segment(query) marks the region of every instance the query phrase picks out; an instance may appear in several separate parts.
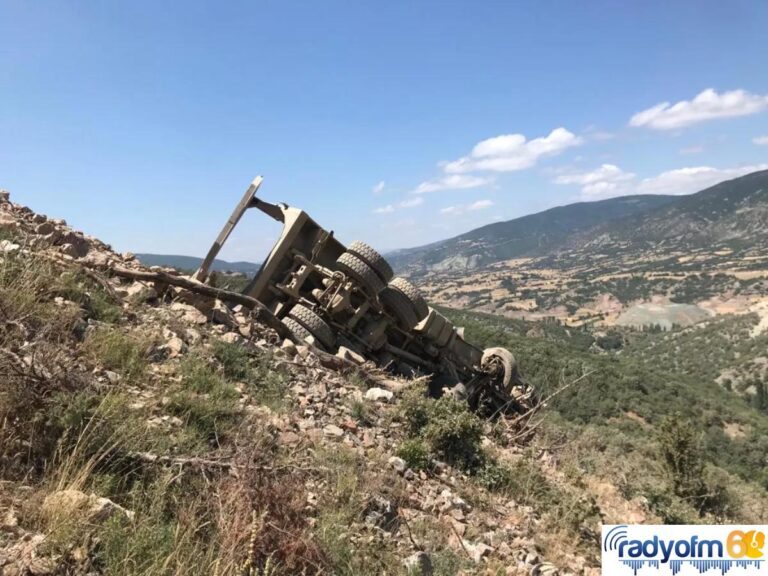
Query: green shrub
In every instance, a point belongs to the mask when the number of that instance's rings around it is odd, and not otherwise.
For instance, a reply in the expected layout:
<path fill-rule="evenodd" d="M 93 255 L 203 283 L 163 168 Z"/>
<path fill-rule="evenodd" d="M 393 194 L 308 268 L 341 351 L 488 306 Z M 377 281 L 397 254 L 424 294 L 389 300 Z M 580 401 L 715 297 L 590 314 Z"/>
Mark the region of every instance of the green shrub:
<path fill-rule="evenodd" d="M 214 356 L 221 364 L 223 371 L 225 377 L 231 380 L 245 380 L 249 373 L 249 355 L 247 349 L 241 345 L 217 340 L 214 344 Z"/>
<path fill-rule="evenodd" d="M 418 438 L 411 438 L 402 442 L 397 451 L 397 455 L 405 461 L 408 467 L 414 470 L 420 470 L 427 469 L 430 465 L 429 450 L 424 441 Z"/>
<path fill-rule="evenodd" d="M 423 428 L 423 436 L 432 452 L 449 463 L 465 469 L 473 469 L 481 462 L 481 441 L 483 428 L 482 423 L 476 415 L 470 412 L 466 402 L 448 396 L 432 401 L 428 424 Z"/>

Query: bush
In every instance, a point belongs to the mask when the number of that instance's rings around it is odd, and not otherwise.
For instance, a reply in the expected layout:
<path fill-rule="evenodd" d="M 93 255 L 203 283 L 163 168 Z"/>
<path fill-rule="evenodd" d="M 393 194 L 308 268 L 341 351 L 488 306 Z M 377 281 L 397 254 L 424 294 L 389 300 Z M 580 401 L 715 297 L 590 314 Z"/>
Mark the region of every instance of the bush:
<path fill-rule="evenodd" d="M 447 396 L 437 399 L 427 398 L 425 388 L 415 387 L 404 394 L 400 410 L 400 416 L 404 423 L 408 436 L 422 440 L 432 455 L 451 464 L 470 471 L 479 465 L 482 459 L 481 440 L 484 425 L 477 416 L 470 412 L 466 403 Z"/>
<path fill-rule="evenodd" d="M 476 415 L 470 412 L 466 403 L 450 397 L 443 397 L 432 402 L 428 423 L 423 430 L 423 436 L 433 453 L 452 464 L 468 470 L 476 467 L 481 462 L 481 440 L 483 428 L 482 423 Z"/>
<path fill-rule="evenodd" d="M 420 470 L 427 469 L 430 465 L 429 451 L 424 441 L 418 438 L 412 438 L 404 441 L 397 450 L 397 455 L 405 461 L 408 467 L 414 470 Z"/>

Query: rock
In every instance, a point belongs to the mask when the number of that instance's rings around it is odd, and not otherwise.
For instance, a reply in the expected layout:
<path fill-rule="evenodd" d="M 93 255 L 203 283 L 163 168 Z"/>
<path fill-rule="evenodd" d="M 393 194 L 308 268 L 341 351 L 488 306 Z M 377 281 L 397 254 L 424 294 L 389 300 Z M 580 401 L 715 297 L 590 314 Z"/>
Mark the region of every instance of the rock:
<path fill-rule="evenodd" d="M 9 202 L 10 194 L 10 192 L 4 189 L 0 189 L 0 202 Z"/>
<path fill-rule="evenodd" d="M 225 333 L 221 338 L 222 341 L 231 344 L 244 344 L 245 342 L 244 338 L 237 333 L 233 332 Z"/>
<path fill-rule="evenodd" d="M 206 316 L 193 306 L 179 302 L 174 302 L 170 307 L 170 309 L 180 313 L 181 319 L 190 323 L 202 325 L 207 323 Z"/>
<path fill-rule="evenodd" d="M 74 245 L 69 243 L 65 243 L 60 246 L 60 250 L 63 255 L 69 256 L 73 258 L 78 258 L 78 252 Z"/>
<path fill-rule="evenodd" d="M 282 344 L 281 348 L 285 353 L 287 355 L 291 357 L 297 355 L 297 348 L 295 344 L 289 339 L 285 339 Z"/>
<path fill-rule="evenodd" d="M 388 464 L 399 473 L 403 473 L 407 469 L 407 465 L 405 461 L 401 458 L 396 456 L 391 456 L 388 460 Z"/>
<path fill-rule="evenodd" d="M 430 556 L 425 552 L 421 551 L 413 554 L 404 560 L 403 563 L 409 576 L 432 576 L 433 572 L 433 568 Z"/>
<path fill-rule="evenodd" d="M 384 530 L 391 531 L 397 527 L 398 512 L 397 507 L 392 501 L 380 495 L 374 495 L 367 501 L 364 512 L 364 519 L 367 524 L 375 526 Z"/>
<path fill-rule="evenodd" d="M 544 562 L 535 566 L 531 572 L 531 576 L 558 576 L 559 572 L 556 566 L 548 562 Z"/>
<path fill-rule="evenodd" d="M 493 550 L 493 548 L 483 543 L 472 544 L 472 543 L 463 540 L 464 547 L 471 558 L 475 563 L 480 563 L 484 557 L 488 556 Z"/>
<path fill-rule="evenodd" d="M 227 326 L 228 328 L 235 329 L 239 328 L 239 325 L 232 311 L 221 301 L 217 299 L 215 301 L 212 309 L 210 315 L 213 322 Z"/>
<path fill-rule="evenodd" d="M 111 256 L 107 252 L 91 250 L 83 259 L 83 261 L 100 268 L 105 268 L 109 266 L 111 260 Z"/>
<path fill-rule="evenodd" d="M 301 345 L 297 345 L 296 347 L 297 355 L 302 358 L 305 359 L 309 356 L 310 350 L 308 346 Z"/>
<path fill-rule="evenodd" d="M 105 370 L 104 374 L 109 382 L 114 384 L 115 383 L 119 382 L 121 376 L 117 373 L 109 370 Z"/>
<path fill-rule="evenodd" d="M 336 356 L 345 360 L 347 360 L 359 365 L 364 364 L 366 360 L 363 356 L 344 346 L 339 346 Z"/>
<path fill-rule="evenodd" d="M 133 302 L 138 303 L 144 302 L 148 300 L 157 298 L 157 292 L 153 287 L 141 282 L 134 282 L 126 287 L 121 289 L 120 293 Z"/>
<path fill-rule="evenodd" d="M 0 229 L 12 229 L 16 227 L 17 222 L 15 218 L 11 215 L 4 212 L 0 212 Z"/>
<path fill-rule="evenodd" d="M 119 516 L 129 520 L 133 519 L 134 513 L 122 507 L 108 499 L 99 497 L 94 494 L 88 495 L 78 490 L 70 489 L 53 492 L 45 498 L 41 509 L 42 515 L 50 519 L 81 516 L 90 523 L 101 523 L 115 516 Z"/>
<path fill-rule="evenodd" d="M 331 424 L 324 426 L 323 431 L 324 435 L 330 437 L 340 438 L 344 436 L 344 430 L 336 425 Z"/>
<path fill-rule="evenodd" d="M 11 253 L 20 250 L 20 245 L 12 242 L 8 240 L 0 240 L 0 252 L 7 253 Z"/>
<path fill-rule="evenodd" d="M 387 403 L 392 401 L 394 397 L 393 392 L 380 388 L 374 387 L 366 391 L 365 395 L 365 399 L 371 401 Z"/>
<path fill-rule="evenodd" d="M 51 222 L 45 221 L 36 226 L 34 230 L 35 234 L 40 235 L 45 235 L 49 234 L 55 230 L 54 226 Z"/>

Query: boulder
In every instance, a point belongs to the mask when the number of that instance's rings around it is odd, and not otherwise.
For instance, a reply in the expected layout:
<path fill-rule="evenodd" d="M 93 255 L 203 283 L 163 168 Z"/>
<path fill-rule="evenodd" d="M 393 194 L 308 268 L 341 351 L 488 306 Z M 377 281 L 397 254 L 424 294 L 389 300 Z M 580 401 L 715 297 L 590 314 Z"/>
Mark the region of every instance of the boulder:
<path fill-rule="evenodd" d="M 365 395 L 365 399 L 370 401 L 388 403 L 393 400 L 394 396 L 393 392 L 380 388 L 374 387 L 366 391 Z"/>

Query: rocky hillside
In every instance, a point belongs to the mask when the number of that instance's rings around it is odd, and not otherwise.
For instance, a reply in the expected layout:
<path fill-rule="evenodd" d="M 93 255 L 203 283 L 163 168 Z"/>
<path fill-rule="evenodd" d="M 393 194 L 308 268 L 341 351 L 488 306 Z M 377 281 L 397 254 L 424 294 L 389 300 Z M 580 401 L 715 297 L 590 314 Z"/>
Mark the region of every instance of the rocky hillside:
<path fill-rule="evenodd" d="M 491 224 L 450 239 L 422 247 L 399 251 L 392 255 L 393 264 L 403 271 L 416 276 L 429 272 L 472 271 L 494 263 L 525 257 L 540 257 L 575 252 L 583 259 L 607 250 L 631 253 L 640 257 L 662 245 L 664 249 L 683 250 L 710 248 L 714 245 L 742 250 L 762 250 L 768 246 L 768 171 L 761 171 L 722 183 L 689 196 L 628 196 L 595 202 L 571 204 L 509 221 Z"/>
<path fill-rule="evenodd" d="M 741 409 L 716 386 L 707 389 L 705 409 L 694 409 L 689 381 L 669 384 L 662 376 L 633 367 L 622 375 L 600 347 L 542 324 L 505 325 L 459 316 L 478 343 L 508 344 L 518 351 L 526 374 L 545 394 L 566 388 L 541 411 L 524 420 L 481 421 L 456 399 L 427 399 L 422 380 L 398 380 L 342 351 L 343 360 L 281 338 L 242 308 L 160 282 L 137 282 L 115 275 L 115 270 L 146 271 L 131 254 L 117 254 L 103 243 L 9 200 L 8 193 L 0 194 L 0 429 L 0 573 L 5 575 L 112 574 L 241 574 L 265 576 L 305 574 L 514 575 L 599 574 L 599 522 L 766 521 L 766 479 L 756 478 L 755 462 L 764 456 L 765 425 L 759 412 Z M 693 464 L 682 478 L 664 463 L 682 456 Z M 705 416 L 712 443 L 697 436 Z M 648 400 L 659 395 L 660 406 L 683 414 L 667 414 Z M 732 460 L 717 462 L 717 453 L 729 453 Z"/>
<path fill-rule="evenodd" d="M 427 271 L 453 271 L 472 270 L 495 262 L 527 256 L 542 256 L 563 248 L 574 235 L 580 232 L 586 233 L 604 222 L 646 212 L 674 201 L 676 197 L 659 195 L 644 195 L 623 197 L 594 202 L 583 202 L 555 208 L 509 221 L 490 224 L 450 239 L 421 247 L 397 251 L 389 256 L 394 266 L 413 275 L 418 275 Z"/>

